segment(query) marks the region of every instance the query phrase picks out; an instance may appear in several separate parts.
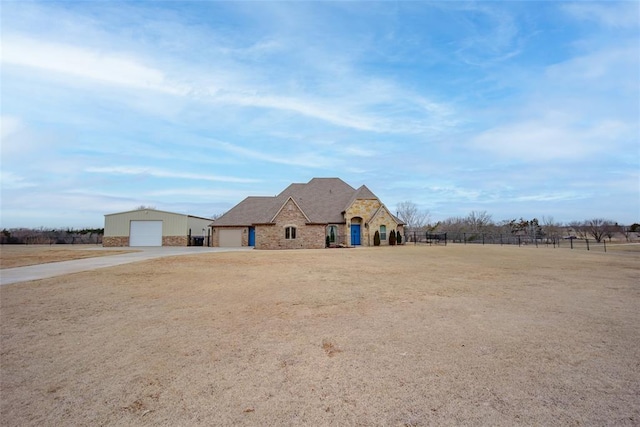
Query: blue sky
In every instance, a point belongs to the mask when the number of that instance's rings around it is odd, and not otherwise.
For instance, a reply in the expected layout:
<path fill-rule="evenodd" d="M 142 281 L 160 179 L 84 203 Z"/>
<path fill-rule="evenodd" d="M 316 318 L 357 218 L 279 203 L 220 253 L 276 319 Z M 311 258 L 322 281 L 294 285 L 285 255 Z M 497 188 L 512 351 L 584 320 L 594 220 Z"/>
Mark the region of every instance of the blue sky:
<path fill-rule="evenodd" d="M 249 195 L 275 195 L 292 182 L 306 182 L 314 177 L 340 177 L 354 187 L 366 184 L 393 211 L 399 202 L 413 201 L 435 221 L 485 210 L 495 219 L 552 217 L 559 222 L 603 217 L 625 224 L 640 222 L 640 5 L 636 2 L 315 2 L 1 2 L 2 227 L 101 227 L 104 214 L 135 209 L 140 205 L 206 217 L 224 212 Z"/>

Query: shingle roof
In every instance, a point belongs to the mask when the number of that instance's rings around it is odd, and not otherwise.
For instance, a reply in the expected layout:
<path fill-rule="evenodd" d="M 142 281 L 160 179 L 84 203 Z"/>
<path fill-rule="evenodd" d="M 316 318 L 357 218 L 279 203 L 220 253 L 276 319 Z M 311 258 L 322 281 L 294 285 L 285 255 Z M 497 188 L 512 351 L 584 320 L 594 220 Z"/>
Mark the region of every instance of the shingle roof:
<path fill-rule="evenodd" d="M 275 197 L 248 197 L 222 216 L 213 222 L 213 226 L 248 226 L 252 224 L 262 224 L 272 222 L 277 212 L 291 196 L 307 216 L 311 222 L 324 224 L 344 222 L 343 213 L 355 199 L 378 199 L 364 184 L 357 190 L 338 178 L 314 178 L 306 184 L 298 183 L 293 183 Z"/>
<path fill-rule="evenodd" d="M 214 226 L 249 226 L 256 223 L 269 223 L 272 217 L 268 215 L 274 208 L 276 201 L 275 197 L 269 197 L 249 196 L 237 205 L 220 217 L 213 221 Z"/>
<path fill-rule="evenodd" d="M 313 223 L 338 223 L 345 222 L 342 213 L 356 190 L 345 182 L 338 178 L 314 178 L 306 184 L 292 184 L 276 197 L 283 203 L 290 197 L 294 199 Z"/>

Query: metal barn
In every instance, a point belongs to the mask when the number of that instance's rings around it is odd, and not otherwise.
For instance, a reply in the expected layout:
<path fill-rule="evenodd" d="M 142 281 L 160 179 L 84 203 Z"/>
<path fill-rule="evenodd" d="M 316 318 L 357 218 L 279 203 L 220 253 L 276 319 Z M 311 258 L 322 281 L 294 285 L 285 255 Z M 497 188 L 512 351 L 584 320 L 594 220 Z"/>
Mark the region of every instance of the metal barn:
<path fill-rule="evenodd" d="M 151 209 L 136 210 L 105 215 L 105 225 L 103 241 L 103 246 L 115 247 L 120 246 L 140 247 L 161 246 L 210 246 L 209 226 L 212 219 Z"/>

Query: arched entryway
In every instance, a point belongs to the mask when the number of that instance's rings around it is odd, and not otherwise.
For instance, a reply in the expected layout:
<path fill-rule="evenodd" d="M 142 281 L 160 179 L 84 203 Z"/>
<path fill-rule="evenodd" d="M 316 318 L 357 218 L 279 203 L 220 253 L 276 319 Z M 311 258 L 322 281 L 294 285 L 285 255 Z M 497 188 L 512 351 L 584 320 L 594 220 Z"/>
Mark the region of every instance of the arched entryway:
<path fill-rule="evenodd" d="M 357 246 L 361 245 L 361 237 L 362 229 L 361 231 L 362 223 L 362 217 L 353 217 L 350 221 L 350 242 L 351 246 Z"/>

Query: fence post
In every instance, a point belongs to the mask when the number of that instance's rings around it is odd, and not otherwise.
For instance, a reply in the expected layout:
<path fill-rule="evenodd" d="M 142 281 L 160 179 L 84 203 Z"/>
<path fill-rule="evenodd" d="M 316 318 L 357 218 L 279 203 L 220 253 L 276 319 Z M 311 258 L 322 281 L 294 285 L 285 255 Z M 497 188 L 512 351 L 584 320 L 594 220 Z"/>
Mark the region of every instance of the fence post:
<path fill-rule="evenodd" d="M 518 237 L 518 245 L 520 248 L 521 244 L 521 239 L 519 235 Z"/>
<path fill-rule="evenodd" d="M 463 233 L 464 244 L 466 244 L 466 233 L 467 232 Z"/>
<path fill-rule="evenodd" d="M 445 232 L 444 234 L 445 246 L 447 246 L 447 233 Z"/>
<path fill-rule="evenodd" d="M 604 250 L 605 254 L 607 252 L 606 245 L 606 240 L 603 240 Z"/>
<path fill-rule="evenodd" d="M 589 239 L 585 239 L 586 241 L 587 248 L 588 252 L 590 250 L 589 243 Z"/>
<path fill-rule="evenodd" d="M 414 246 L 417 245 L 416 232 L 415 230 L 413 233 Z"/>

